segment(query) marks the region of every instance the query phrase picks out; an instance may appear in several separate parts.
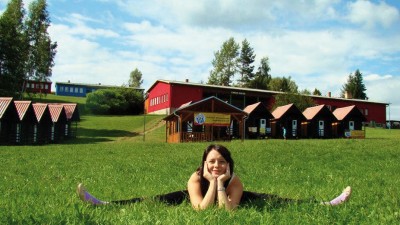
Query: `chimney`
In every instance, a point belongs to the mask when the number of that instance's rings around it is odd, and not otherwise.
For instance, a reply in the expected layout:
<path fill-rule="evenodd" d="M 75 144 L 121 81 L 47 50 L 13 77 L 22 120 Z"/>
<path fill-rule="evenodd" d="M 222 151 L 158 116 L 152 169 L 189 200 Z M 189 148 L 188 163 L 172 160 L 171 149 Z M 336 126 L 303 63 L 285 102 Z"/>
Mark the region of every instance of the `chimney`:
<path fill-rule="evenodd" d="M 344 95 L 345 99 L 351 99 L 352 97 L 351 93 L 347 91 L 345 91 Z"/>
<path fill-rule="evenodd" d="M 185 82 L 188 83 L 189 81 L 189 79 L 185 79 Z"/>
<path fill-rule="evenodd" d="M 98 85 L 101 85 L 101 83 L 98 83 Z"/>
<path fill-rule="evenodd" d="M 331 92 L 328 92 L 327 96 L 330 97 L 331 97 Z"/>
<path fill-rule="evenodd" d="M 68 80 L 68 83 L 70 83 L 70 80 Z"/>

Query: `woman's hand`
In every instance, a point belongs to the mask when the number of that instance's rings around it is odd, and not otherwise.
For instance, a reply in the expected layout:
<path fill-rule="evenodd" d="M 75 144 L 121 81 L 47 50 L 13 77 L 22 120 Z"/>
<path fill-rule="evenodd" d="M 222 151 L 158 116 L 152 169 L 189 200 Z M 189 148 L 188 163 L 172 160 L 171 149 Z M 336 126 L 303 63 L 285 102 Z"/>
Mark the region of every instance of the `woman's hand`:
<path fill-rule="evenodd" d="M 228 162 L 226 172 L 218 177 L 217 180 L 223 183 L 229 179 L 231 178 L 230 170 L 230 166 Z"/>
<path fill-rule="evenodd" d="M 205 161 L 203 165 L 203 177 L 209 181 L 210 182 L 215 181 L 214 175 L 213 177 L 212 174 L 209 172 L 207 162 Z"/>

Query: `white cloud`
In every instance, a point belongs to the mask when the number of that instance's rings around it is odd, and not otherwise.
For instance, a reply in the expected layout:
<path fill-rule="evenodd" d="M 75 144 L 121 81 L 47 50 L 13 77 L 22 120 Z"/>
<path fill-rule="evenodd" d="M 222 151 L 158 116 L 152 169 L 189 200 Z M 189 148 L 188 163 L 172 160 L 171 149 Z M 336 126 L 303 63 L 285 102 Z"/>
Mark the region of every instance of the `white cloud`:
<path fill-rule="evenodd" d="M 365 85 L 367 89 L 367 95 L 370 101 L 375 101 L 379 102 L 390 103 L 390 119 L 395 120 L 400 120 L 400 98 L 396 95 L 400 86 L 400 76 L 384 75 L 372 74 L 365 76 Z M 389 119 L 389 107 L 387 110 L 387 119 Z"/>
<path fill-rule="evenodd" d="M 158 1 L 142 0 L 133 1 L 123 0 L 117 1 L 117 3 L 121 9 L 129 13 L 134 17 L 145 18 L 149 20 L 161 21 L 165 24 L 174 27 L 181 25 L 186 25 L 204 27 L 213 27 L 236 28 L 248 30 L 251 29 L 269 29 L 277 25 L 272 23 L 286 24 L 286 25 L 311 22 L 317 20 L 323 21 L 336 18 L 337 14 L 335 6 L 340 0 L 302 1 L 282 0 L 278 1 L 272 0 L 254 0 L 250 1 L 234 0 L 222 0 L 218 1 L 212 0 L 193 1 L 179 0 Z"/>
<path fill-rule="evenodd" d="M 85 38 L 92 39 L 99 38 L 97 37 L 108 38 L 115 38 L 119 37 L 119 34 L 111 30 L 99 28 L 94 28 L 87 25 L 86 22 L 91 21 L 95 21 L 97 20 L 78 14 L 74 13 L 70 15 L 69 15 L 65 18 L 61 18 L 60 21 L 71 23 L 71 25 L 69 26 L 65 24 L 61 25 L 57 25 L 59 26 L 63 26 L 62 33 L 64 35 L 72 35 L 81 36 Z M 54 35 L 58 35 L 58 33 L 54 33 Z"/>
<path fill-rule="evenodd" d="M 370 74 L 366 76 L 364 76 L 364 80 L 367 81 L 371 81 L 371 82 L 384 80 L 388 80 L 394 77 L 391 75 L 384 75 L 374 74 Z"/>
<path fill-rule="evenodd" d="M 349 11 L 350 11 L 348 17 L 349 21 L 356 24 L 360 24 L 368 28 L 372 28 L 378 26 L 383 26 L 384 28 L 388 28 L 395 23 L 399 23 L 400 19 L 400 13 L 396 8 L 389 5 L 383 1 L 378 2 L 380 3 L 375 4 L 369 1 L 361 0 L 357 0 L 359 1 L 348 3 Z"/>

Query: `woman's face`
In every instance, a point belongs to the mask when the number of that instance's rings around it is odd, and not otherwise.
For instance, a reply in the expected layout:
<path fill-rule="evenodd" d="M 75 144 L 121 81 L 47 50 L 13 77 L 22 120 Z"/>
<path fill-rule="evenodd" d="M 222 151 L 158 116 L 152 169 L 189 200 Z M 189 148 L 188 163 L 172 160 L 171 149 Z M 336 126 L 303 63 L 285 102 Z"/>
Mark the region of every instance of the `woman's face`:
<path fill-rule="evenodd" d="M 217 151 L 215 150 L 211 150 L 207 156 L 206 158 L 206 162 L 208 170 L 214 177 L 217 177 L 225 173 L 226 173 L 227 168 L 228 164 L 224 157 Z"/>

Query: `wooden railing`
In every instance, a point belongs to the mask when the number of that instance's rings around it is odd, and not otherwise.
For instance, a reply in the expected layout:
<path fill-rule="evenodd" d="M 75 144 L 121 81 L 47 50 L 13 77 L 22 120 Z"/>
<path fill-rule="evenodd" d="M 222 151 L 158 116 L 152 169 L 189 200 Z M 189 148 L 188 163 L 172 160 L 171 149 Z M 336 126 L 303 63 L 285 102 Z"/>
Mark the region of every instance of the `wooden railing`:
<path fill-rule="evenodd" d="M 182 132 L 182 142 L 195 142 L 210 141 L 212 140 L 211 135 L 211 133 L 197 132 Z"/>

